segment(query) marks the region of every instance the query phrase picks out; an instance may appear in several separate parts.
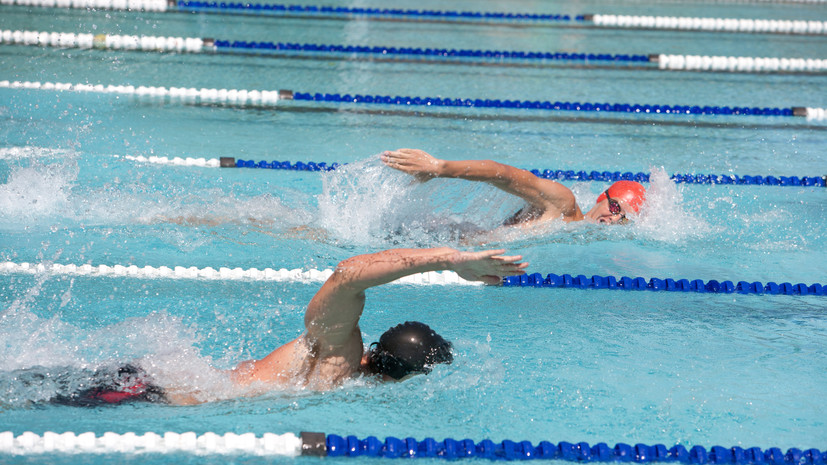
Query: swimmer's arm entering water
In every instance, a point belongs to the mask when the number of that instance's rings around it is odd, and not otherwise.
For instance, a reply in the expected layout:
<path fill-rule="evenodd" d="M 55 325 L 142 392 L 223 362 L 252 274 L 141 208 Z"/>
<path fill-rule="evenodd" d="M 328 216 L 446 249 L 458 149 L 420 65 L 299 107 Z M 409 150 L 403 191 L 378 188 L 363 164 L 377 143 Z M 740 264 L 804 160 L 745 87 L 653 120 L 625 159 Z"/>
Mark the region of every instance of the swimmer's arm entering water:
<path fill-rule="evenodd" d="M 489 160 L 476 160 L 450 161 L 438 159 L 421 150 L 411 149 L 400 149 L 395 151 L 385 151 L 381 156 L 382 161 L 390 167 L 410 174 L 422 181 L 435 177 L 454 178 L 488 183 L 510 194 L 520 197 L 543 215 L 550 212 L 553 217 L 562 217 L 565 221 L 580 220 L 583 216 L 570 189 L 554 181 L 537 177 L 529 171 Z"/>

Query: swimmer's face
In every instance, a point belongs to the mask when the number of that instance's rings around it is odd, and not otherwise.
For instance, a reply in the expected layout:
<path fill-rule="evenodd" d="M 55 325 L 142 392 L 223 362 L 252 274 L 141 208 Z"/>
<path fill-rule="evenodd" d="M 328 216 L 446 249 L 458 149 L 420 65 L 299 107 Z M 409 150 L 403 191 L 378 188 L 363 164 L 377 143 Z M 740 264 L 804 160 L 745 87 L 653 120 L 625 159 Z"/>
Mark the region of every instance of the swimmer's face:
<path fill-rule="evenodd" d="M 607 198 L 596 204 L 587 215 L 597 222 L 603 224 L 627 224 L 629 221 L 629 215 L 634 215 L 634 211 L 625 201 L 613 198 Z"/>
<path fill-rule="evenodd" d="M 384 382 L 401 382 L 409 379 L 422 373 L 411 373 L 407 374 L 401 378 L 397 379 L 385 374 L 376 373 L 371 369 L 370 364 L 370 356 L 368 351 L 363 356 L 361 363 L 361 370 L 363 374 L 370 376 L 376 376 Z"/>

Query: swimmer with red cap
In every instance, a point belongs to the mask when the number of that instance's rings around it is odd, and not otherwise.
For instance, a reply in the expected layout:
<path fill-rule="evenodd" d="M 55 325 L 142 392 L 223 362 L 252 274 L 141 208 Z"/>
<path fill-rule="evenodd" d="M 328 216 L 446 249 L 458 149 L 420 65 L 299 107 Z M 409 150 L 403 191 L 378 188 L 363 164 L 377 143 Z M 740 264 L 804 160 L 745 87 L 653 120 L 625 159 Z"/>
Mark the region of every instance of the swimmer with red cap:
<path fill-rule="evenodd" d="M 503 222 L 508 226 L 531 226 L 558 219 L 568 222 L 588 220 L 593 222 L 609 224 L 624 224 L 638 214 L 645 199 L 646 190 L 640 183 L 632 181 L 619 181 L 614 183 L 598 197 L 595 205 L 585 213 L 581 211 L 571 190 L 559 183 L 538 177 L 526 170 L 488 160 L 449 161 L 438 159 L 419 149 L 400 149 L 382 153 L 380 158 L 387 166 L 409 174 L 422 181 L 437 177 L 444 178 L 456 178 L 484 182 L 525 200 L 529 204 Z"/>

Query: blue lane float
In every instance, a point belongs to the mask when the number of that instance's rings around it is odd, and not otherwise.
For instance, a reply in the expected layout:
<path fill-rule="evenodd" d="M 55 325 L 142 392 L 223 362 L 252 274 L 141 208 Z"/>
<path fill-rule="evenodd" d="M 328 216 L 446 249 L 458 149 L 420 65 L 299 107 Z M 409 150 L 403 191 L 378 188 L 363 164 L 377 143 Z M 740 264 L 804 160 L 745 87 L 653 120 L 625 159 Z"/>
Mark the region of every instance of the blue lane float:
<path fill-rule="evenodd" d="M 243 41 L 233 41 L 216 39 L 213 44 L 217 50 L 239 50 L 262 53 L 271 52 L 282 52 L 358 54 L 374 56 L 412 56 L 422 58 L 463 58 L 472 59 L 554 61 L 600 62 L 627 63 L 651 63 L 652 59 L 649 55 L 633 54 L 616 54 L 549 52 L 463 49 L 373 46 L 362 46 L 323 44 Z"/>
<path fill-rule="evenodd" d="M 697 465 L 713 464 L 718 465 L 827 465 L 827 454 L 815 448 L 806 449 L 790 448 L 785 452 L 773 446 L 768 449 L 714 446 L 709 449 L 697 445 L 688 447 L 679 444 L 669 448 L 662 444 L 651 445 L 618 443 L 613 447 L 605 443 L 591 445 L 586 442 L 558 442 L 542 441 L 535 445 L 529 441 L 518 441 L 506 440 L 496 443 L 490 440 L 474 441 L 470 439 L 455 440 L 450 438 L 439 441 L 429 438 L 419 441 L 413 438 L 403 438 L 388 437 L 383 441 L 373 436 L 363 439 L 353 436 L 323 435 L 319 433 L 302 433 L 302 439 L 319 435 L 310 442 L 305 440 L 304 455 L 340 457 L 425 458 L 440 458 L 449 460 L 466 459 L 511 460 L 561 460 L 575 462 L 674 462 Z"/>
<path fill-rule="evenodd" d="M 827 187 L 827 176 L 768 176 L 696 174 L 674 174 L 670 177 L 675 183 L 692 184 L 754 185 L 812 187 Z M 641 182 L 650 182 L 650 174 L 641 172 L 599 171 L 547 170 L 532 169 L 531 172 L 536 176 L 554 180 L 614 182 L 620 180 L 631 180 Z M 226 168 L 238 167 L 243 168 L 265 169 L 299 171 L 327 171 L 334 170 L 343 165 L 339 163 L 310 162 L 270 161 L 260 161 L 236 159 L 232 157 L 221 157 L 220 166 Z"/>
<path fill-rule="evenodd" d="M 665 17 L 630 15 L 590 14 L 569 15 L 565 14 L 529 13 L 403 9 L 361 7 L 267 4 L 206 1 L 169 0 L 168 6 L 160 7 L 162 11 L 291 17 L 346 19 L 358 18 L 372 20 L 388 19 L 403 21 L 461 22 L 466 24 L 493 25 L 508 24 L 550 26 L 584 26 L 618 28 L 743 32 L 754 33 L 825 34 L 825 22 L 808 20 L 772 20 L 699 17 Z M 138 8 L 130 1 L 129 8 Z M 11 0 L 23 4 L 25 0 Z M 29 4 L 34 0 L 27 0 L 24 4 Z"/>
<path fill-rule="evenodd" d="M 767 283 L 742 281 L 735 282 L 727 280 L 721 281 L 713 280 L 705 281 L 698 279 L 693 280 L 685 279 L 637 278 L 594 275 L 590 277 L 583 275 L 573 276 L 569 274 L 558 275 L 551 273 L 544 276 L 540 273 L 521 275 L 503 278 L 503 286 L 508 287 L 537 287 L 587 289 L 600 289 L 634 291 L 652 291 L 738 294 L 804 296 L 827 296 L 827 285 L 816 283 L 808 285 L 803 283 L 794 284 L 787 282 L 778 283 L 774 282 Z"/>
<path fill-rule="evenodd" d="M 200 1 L 191 1 L 179 0 L 175 4 L 178 11 L 285 16 L 347 17 L 388 18 L 418 20 L 465 21 L 514 22 L 557 23 L 581 23 L 587 21 L 586 15 L 547 14 L 499 12 L 456 11 L 452 10 L 428 10 L 358 7 L 272 4 L 263 4 L 232 2 Z"/>
<path fill-rule="evenodd" d="M 579 102 L 485 99 L 425 97 L 323 93 L 293 92 L 292 100 L 326 103 L 393 105 L 414 107 L 479 108 L 508 109 L 594 113 L 611 113 L 665 115 L 704 115 L 780 117 L 807 116 L 806 108 L 802 107 L 781 108 L 777 107 L 717 106 L 603 103 L 599 102 Z"/>
<path fill-rule="evenodd" d="M 236 159 L 229 157 L 220 157 L 220 168 L 242 168 L 265 169 L 278 170 L 301 171 L 333 171 L 344 164 L 334 163 L 329 164 L 322 162 L 318 163 L 314 162 L 300 162 L 292 163 L 288 161 L 259 161 Z"/>
<path fill-rule="evenodd" d="M 827 176 L 753 176 L 701 174 L 674 174 L 670 177 L 675 183 L 692 184 L 755 185 L 782 186 L 814 186 L 825 187 L 827 183 Z M 601 181 L 612 182 L 620 180 L 630 180 L 640 182 L 650 182 L 650 174 L 640 172 L 636 173 L 626 172 L 592 171 L 588 172 L 584 171 L 562 170 L 541 170 L 532 169 L 531 172 L 536 176 L 548 179 L 583 181 Z"/>

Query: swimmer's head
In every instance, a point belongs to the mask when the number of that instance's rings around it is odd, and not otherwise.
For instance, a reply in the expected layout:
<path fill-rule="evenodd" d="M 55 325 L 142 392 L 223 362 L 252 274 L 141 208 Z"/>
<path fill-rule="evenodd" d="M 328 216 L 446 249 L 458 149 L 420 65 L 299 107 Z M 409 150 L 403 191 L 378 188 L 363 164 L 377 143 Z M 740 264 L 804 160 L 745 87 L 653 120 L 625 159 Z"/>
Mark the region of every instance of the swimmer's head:
<path fill-rule="evenodd" d="M 372 343 L 368 355 L 368 367 L 371 373 L 385 375 L 396 380 L 401 379 L 408 375 L 418 373 L 429 373 L 433 365 L 439 363 L 451 363 L 453 359 L 450 343 L 440 336 L 427 325 L 419 322 L 406 322 L 388 330 L 381 336 L 379 341 Z"/>
<path fill-rule="evenodd" d="M 587 216 L 601 223 L 624 223 L 628 221 L 626 213 L 630 211 L 638 214 L 645 199 L 646 191 L 642 184 L 634 181 L 621 180 L 614 183 L 597 198 L 595 207 L 590 210 Z"/>
<path fill-rule="evenodd" d="M 608 198 L 606 192 L 613 199 L 621 200 L 630 206 L 638 214 L 645 199 L 646 191 L 643 185 L 638 182 L 625 180 L 621 180 L 614 183 L 602 194 L 596 199 L 596 204 Z"/>

